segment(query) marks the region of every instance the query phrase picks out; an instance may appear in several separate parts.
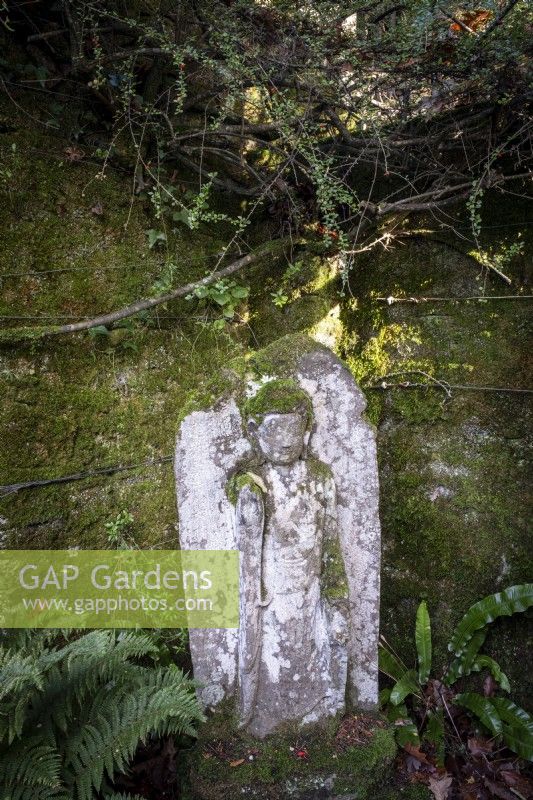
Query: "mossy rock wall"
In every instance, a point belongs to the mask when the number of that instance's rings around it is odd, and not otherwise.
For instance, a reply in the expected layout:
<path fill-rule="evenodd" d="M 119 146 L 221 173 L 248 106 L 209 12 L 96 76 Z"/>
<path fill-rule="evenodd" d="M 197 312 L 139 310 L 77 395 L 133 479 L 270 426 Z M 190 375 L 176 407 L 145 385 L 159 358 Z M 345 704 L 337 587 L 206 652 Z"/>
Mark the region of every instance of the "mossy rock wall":
<path fill-rule="evenodd" d="M 441 389 L 368 389 L 389 373 L 402 373 L 386 381 L 418 380 L 402 370 L 418 370 L 455 385 L 528 387 L 527 300 L 454 302 L 388 305 L 377 298 L 398 295 L 457 297 L 520 294 L 525 281 L 523 255 L 505 265 L 514 282 L 510 288 L 453 247 L 445 233 L 408 239 L 387 251 L 360 256 L 354 263 L 349 286 L 343 289 L 336 259 L 293 253 L 301 266 L 287 278 L 288 256 L 257 267 L 237 279 L 252 288 L 235 321 L 220 329 L 217 309 L 184 299 L 108 335 L 85 335 L 1 347 L 2 415 L 1 482 L 7 484 L 63 475 L 115 464 L 135 464 L 172 455 L 178 421 L 193 394 L 236 357 L 244 357 L 289 331 L 309 332 L 335 348 L 367 391 L 368 413 L 378 430 L 383 538 L 382 631 L 410 666 L 414 663 L 412 634 L 417 603 L 426 598 L 432 615 L 437 666 L 445 664 L 447 636 L 468 605 L 488 593 L 531 578 L 531 541 L 527 534 L 528 494 L 526 484 L 529 395 L 451 389 L 450 397 Z M 167 251 L 148 247 L 147 231 L 155 225 L 148 203 L 130 196 L 130 178 L 114 171 L 98 182 L 90 158 L 75 164 L 66 155 L 67 142 L 31 134 L 17 122 L 18 130 L 0 135 L 0 151 L 11 176 L 1 186 L 3 210 L 0 309 L 6 329 L 37 320 L 4 318 L 83 316 L 110 310 L 154 292 L 170 258 L 174 264 L 174 285 L 202 276 L 227 238 L 224 228 L 169 233 Z M 0 498 L 0 529 L 5 547 L 107 547 L 106 524 L 126 509 L 135 519 L 123 534 L 140 547 L 172 547 L 177 545 L 175 495 L 171 464 L 166 463 L 73 483 L 12 493 Z M 523 669 L 531 651 L 530 614 L 519 619 L 499 621 L 486 645 L 510 675 L 515 699 L 530 705 L 532 671 Z M 485 208 L 485 221 L 494 227 L 482 234 L 481 247 L 498 249 L 520 236 L 527 240 L 526 213 L 518 200 Z M 279 309 L 272 304 L 272 295 L 283 282 L 289 300 Z M 266 224 L 252 232 L 257 242 L 270 235 Z"/>

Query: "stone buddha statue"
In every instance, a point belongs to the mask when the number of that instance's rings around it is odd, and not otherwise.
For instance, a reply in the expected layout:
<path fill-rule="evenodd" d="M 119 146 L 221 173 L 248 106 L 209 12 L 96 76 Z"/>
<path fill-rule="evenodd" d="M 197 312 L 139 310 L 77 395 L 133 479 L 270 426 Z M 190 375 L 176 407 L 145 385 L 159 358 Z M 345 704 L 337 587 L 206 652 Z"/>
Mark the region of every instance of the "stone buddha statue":
<path fill-rule="evenodd" d="M 180 546 L 184 550 L 240 551 L 239 601 L 240 613 L 239 628 L 191 628 L 188 635 L 199 700 L 207 711 L 232 710 L 236 723 L 259 738 L 290 724 L 319 723 L 344 710 L 346 697 L 351 708 L 376 709 L 378 700 L 379 573 L 380 539 L 375 432 L 364 417 L 365 397 L 346 368 L 331 351 L 297 334 L 280 340 L 254 356 L 253 363 L 242 363 L 236 371 L 228 371 L 226 384 L 218 377 L 214 394 L 201 393 L 179 426 L 175 464 Z"/>
<path fill-rule="evenodd" d="M 236 497 L 235 520 L 237 546 L 242 553 L 238 674 L 241 724 L 261 738 L 289 720 L 305 723 L 318 720 L 344 709 L 347 666 L 347 609 L 343 589 L 346 583 L 337 575 L 342 566 L 337 536 L 335 484 L 328 466 L 308 457 L 307 447 L 312 419 L 312 405 L 309 397 L 293 380 L 270 381 L 260 389 L 246 409 L 248 431 L 256 457 L 249 470 L 232 478 Z M 327 592 L 334 584 L 336 597 Z"/>

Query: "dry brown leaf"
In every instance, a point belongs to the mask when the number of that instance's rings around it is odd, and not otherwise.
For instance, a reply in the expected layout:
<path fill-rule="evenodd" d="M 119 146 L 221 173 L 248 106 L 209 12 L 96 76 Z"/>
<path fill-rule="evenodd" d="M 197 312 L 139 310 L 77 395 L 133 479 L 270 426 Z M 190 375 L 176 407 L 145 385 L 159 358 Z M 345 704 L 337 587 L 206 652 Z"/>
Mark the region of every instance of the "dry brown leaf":
<path fill-rule="evenodd" d="M 403 749 L 410 753 L 408 754 L 423 764 L 429 765 L 431 763 L 428 759 L 425 753 L 415 746 L 409 743 L 403 744 Z"/>
<path fill-rule="evenodd" d="M 246 759 L 242 758 L 240 759 L 239 759 L 229 762 L 229 766 L 232 767 L 237 767 L 243 764 L 245 760 Z"/>
<path fill-rule="evenodd" d="M 486 739 L 480 738 L 472 737 L 468 739 L 468 748 L 472 755 L 482 755 L 487 754 L 492 751 L 493 747 L 493 743 Z"/>
<path fill-rule="evenodd" d="M 440 778 L 435 778 L 431 777 L 429 781 L 429 787 L 433 794 L 435 800 L 447 800 L 453 779 L 452 775 L 446 775 Z"/>
<path fill-rule="evenodd" d="M 78 162 L 82 160 L 85 155 L 84 151 L 77 147 L 73 145 L 65 148 L 64 152 L 66 156 L 68 161 L 74 162 Z"/>

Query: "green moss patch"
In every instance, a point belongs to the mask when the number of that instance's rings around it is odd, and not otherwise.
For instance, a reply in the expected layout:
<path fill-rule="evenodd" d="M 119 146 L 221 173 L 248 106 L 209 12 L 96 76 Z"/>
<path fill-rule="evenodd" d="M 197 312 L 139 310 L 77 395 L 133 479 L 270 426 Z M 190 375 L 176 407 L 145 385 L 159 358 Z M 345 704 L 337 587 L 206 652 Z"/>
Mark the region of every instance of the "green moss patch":
<path fill-rule="evenodd" d="M 282 733 L 259 741 L 236 729 L 234 721 L 227 709 L 214 714 L 203 728 L 191 758 L 191 782 L 195 797 L 204 800 L 225 800 L 230 797 L 260 797 L 264 800 L 281 800 L 288 797 L 303 797 L 308 792 L 327 788 L 334 794 L 353 792 L 362 800 L 370 800 L 376 797 L 379 790 L 391 784 L 392 765 L 396 752 L 393 730 L 381 720 L 363 716 L 346 718 L 323 727 L 312 727 L 302 730 L 288 728 Z"/>
<path fill-rule="evenodd" d="M 307 426 L 311 426 L 312 418 L 312 405 L 311 400 L 305 391 L 303 391 L 293 379 L 274 379 L 264 384 L 253 397 L 248 400 L 244 408 L 246 417 L 258 421 L 268 413 L 279 413 L 302 412 L 306 414 Z"/>

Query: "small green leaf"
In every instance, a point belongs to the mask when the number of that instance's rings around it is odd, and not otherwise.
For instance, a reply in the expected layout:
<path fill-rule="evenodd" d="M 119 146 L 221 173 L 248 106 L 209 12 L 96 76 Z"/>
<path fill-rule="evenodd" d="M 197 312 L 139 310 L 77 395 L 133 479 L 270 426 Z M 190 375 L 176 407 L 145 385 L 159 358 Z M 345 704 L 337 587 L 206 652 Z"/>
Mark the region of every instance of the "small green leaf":
<path fill-rule="evenodd" d="M 407 670 L 404 674 L 397 682 L 391 691 L 390 702 L 394 705 L 399 705 L 405 698 L 411 694 L 418 694 L 420 688 L 417 679 L 417 672 L 414 670 Z"/>
<path fill-rule="evenodd" d="M 230 302 L 230 298 L 228 293 L 224 292 L 214 291 L 214 290 L 210 292 L 210 298 L 219 305 L 223 306 Z"/>
<path fill-rule="evenodd" d="M 186 208 L 182 210 L 173 212 L 172 219 L 176 222 L 180 222 L 186 225 L 191 229 L 191 220 L 189 212 Z"/>
<path fill-rule="evenodd" d="M 421 684 L 426 684 L 431 670 L 432 652 L 432 643 L 430 619 L 426 602 L 422 601 L 418 608 L 416 618 L 415 639 L 418 657 L 419 669 L 419 680 Z"/>
<path fill-rule="evenodd" d="M 150 229 L 147 231 L 149 248 L 152 249 L 157 243 L 161 242 L 165 242 L 167 238 L 165 232 L 160 230 L 154 229 Z"/>
<path fill-rule="evenodd" d="M 465 692 L 456 696 L 454 702 L 472 712 L 493 735 L 498 735 L 502 733 L 502 722 L 496 709 L 490 699 L 476 693 L 470 692 Z"/>
<path fill-rule="evenodd" d="M 248 297 L 250 291 L 248 287 L 240 286 L 236 286 L 231 289 L 231 293 L 234 298 L 239 299 L 243 299 Z"/>
<path fill-rule="evenodd" d="M 98 335 L 108 336 L 110 332 L 105 326 L 101 325 L 100 325 L 89 329 L 89 335 L 94 336 L 100 336 Z"/>

